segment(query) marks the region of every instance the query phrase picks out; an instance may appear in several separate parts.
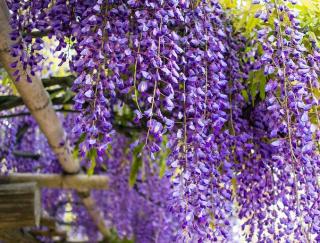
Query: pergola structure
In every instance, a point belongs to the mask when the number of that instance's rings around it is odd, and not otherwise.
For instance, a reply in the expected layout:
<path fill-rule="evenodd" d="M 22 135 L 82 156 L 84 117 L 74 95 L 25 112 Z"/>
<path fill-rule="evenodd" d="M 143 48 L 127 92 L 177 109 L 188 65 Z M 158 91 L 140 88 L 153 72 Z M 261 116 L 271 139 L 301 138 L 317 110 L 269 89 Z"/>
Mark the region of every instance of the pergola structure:
<path fill-rule="evenodd" d="M 23 226 L 46 225 L 49 229 L 55 226 L 50 219 L 43 218 L 40 214 L 41 209 L 40 204 L 39 187 L 70 189 L 74 189 L 78 191 L 83 204 L 87 209 L 93 221 L 104 238 L 104 242 L 109 242 L 110 232 L 106 225 L 102 216 L 95 205 L 95 202 L 90 195 L 90 189 L 106 189 L 108 186 L 108 177 L 97 175 L 89 176 L 82 173 L 79 164 L 72 156 L 72 149 L 69 142 L 66 138 L 66 134 L 53 106 L 55 104 L 61 104 L 61 99 L 51 100 L 46 88 L 59 83 L 67 86 L 71 84 L 74 77 L 56 78 L 42 80 L 37 76 L 28 75 L 33 79 L 31 83 L 26 82 L 28 73 L 31 73 L 28 69 L 24 71 L 21 63 L 19 61 L 16 68 L 12 68 L 10 64 L 18 60 L 10 55 L 10 47 L 13 43 L 9 36 L 11 31 L 9 23 L 10 14 L 5 0 L 0 0 L 0 64 L 7 72 L 13 81 L 13 74 L 18 68 L 21 72 L 21 82 L 13 82 L 21 96 L 8 96 L 0 98 L 0 111 L 19 106 L 25 104 L 31 114 L 37 122 L 40 129 L 46 137 L 50 146 L 54 152 L 64 172 L 64 175 L 52 174 L 44 174 L 14 173 L 0 176 L 0 241 L 9 242 L 35 242 L 35 239 L 30 235 L 47 235 L 51 236 L 49 232 L 25 232 L 19 229 Z M 15 151 L 17 156 L 37 156 L 21 151 Z M 24 207 L 19 214 L 12 215 L 17 210 L 21 209 L 21 199 L 23 202 Z M 52 232 L 56 234 L 63 236 L 64 232 Z M 21 217 L 25 219 L 21 221 Z"/>

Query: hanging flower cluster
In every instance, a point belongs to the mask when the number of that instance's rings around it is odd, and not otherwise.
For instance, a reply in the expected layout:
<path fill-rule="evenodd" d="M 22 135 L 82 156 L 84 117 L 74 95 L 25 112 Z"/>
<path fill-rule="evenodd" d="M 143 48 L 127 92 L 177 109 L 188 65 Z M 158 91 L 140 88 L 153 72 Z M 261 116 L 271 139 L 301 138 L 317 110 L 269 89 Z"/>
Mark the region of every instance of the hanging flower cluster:
<path fill-rule="evenodd" d="M 280 241 L 284 236 L 287 240 L 291 237 L 300 242 L 312 240 L 312 236 L 319 233 L 318 223 L 319 193 L 319 152 L 317 147 L 318 127 L 318 101 L 313 92 L 318 88 L 319 60 L 317 49 L 313 43 L 311 51 L 306 48 L 304 34 L 301 30 L 297 14 L 281 1 L 270 3 L 261 1 L 265 8 L 255 16 L 264 21 L 271 21 L 271 25 L 256 31 L 257 38 L 253 45 L 262 49 L 262 53 L 256 52 L 252 65 L 253 71 L 261 69 L 267 79 L 265 100 L 257 105 L 251 115 L 255 145 L 253 152 L 254 163 L 244 160 L 244 165 L 250 170 L 245 170 L 240 174 L 239 187 L 241 193 L 239 199 L 240 205 L 244 205 L 240 211 L 241 217 L 249 218 L 245 225 L 251 226 L 251 233 L 247 238 L 252 239 L 255 226 L 257 222 L 258 238 L 264 241 Z M 295 0 L 290 2 L 295 5 Z"/>

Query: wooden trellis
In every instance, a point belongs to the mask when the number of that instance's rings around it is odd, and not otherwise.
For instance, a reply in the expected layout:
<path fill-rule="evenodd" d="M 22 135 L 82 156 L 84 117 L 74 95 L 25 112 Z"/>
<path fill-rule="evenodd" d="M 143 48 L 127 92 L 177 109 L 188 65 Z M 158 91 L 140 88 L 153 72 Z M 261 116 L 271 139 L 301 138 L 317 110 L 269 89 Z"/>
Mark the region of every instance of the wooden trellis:
<path fill-rule="evenodd" d="M 29 226 L 39 226 L 40 222 L 41 208 L 41 202 L 39 188 L 35 182 L 31 182 L 27 183 L 3 184 L 0 184 L 0 229 L 17 228 Z"/>
<path fill-rule="evenodd" d="M 92 175 L 94 176 L 80 175 L 39 174 L 25 173 L 12 173 L 10 174 L 0 176 L 0 242 L 32 242 L 32 236 L 38 236 L 57 237 L 60 239 L 66 239 L 66 232 L 56 229 L 54 219 L 51 218 L 41 217 L 41 194 L 39 189 L 44 187 L 49 188 L 74 189 L 84 192 L 93 189 L 108 189 L 108 177 L 101 175 Z M 79 196 L 83 197 L 83 204 L 90 208 L 94 212 L 96 212 L 95 204 L 93 200 L 82 192 Z M 26 227 L 39 226 L 39 225 L 48 227 L 46 230 L 34 230 L 34 229 L 24 232 L 17 230 L 19 228 Z"/>

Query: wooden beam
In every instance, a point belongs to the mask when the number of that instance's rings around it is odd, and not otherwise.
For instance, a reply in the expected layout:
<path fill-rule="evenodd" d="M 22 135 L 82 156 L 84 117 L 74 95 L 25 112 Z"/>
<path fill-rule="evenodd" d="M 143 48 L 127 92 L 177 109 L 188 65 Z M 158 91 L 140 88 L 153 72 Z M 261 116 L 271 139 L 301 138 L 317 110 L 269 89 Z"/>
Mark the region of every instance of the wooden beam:
<path fill-rule="evenodd" d="M 15 229 L 13 230 L 4 229 L 0 229 L 0 242 L 3 243 L 39 243 L 39 241 L 37 240 L 28 233 L 20 230 Z"/>
<path fill-rule="evenodd" d="M 48 174 L 21 173 L 11 173 L 7 175 L 0 175 L 0 183 L 11 183 L 32 182 L 36 182 L 39 187 L 53 188 L 70 189 L 82 190 L 99 189 L 108 189 L 108 182 L 109 180 L 107 176 L 101 175 L 94 175 L 90 176 L 82 174 L 72 175 Z"/>
<path fill-rule="evenodd" d="M 39 226 L 40 221 L 41 209 L 41 202 L 39 189 L 36 183 L 16 183 L 12 184 L 0 184 L 0 229 L 14 229 L 22 227 L 31 226 Z"/>
<path fill-rule="evenodd" d="M 32 235 L 37 236 L 56 237 L 60 237 L 58 238 L 66 239 L 67 237 L 67 233 L 65 231 L 49 230 L 45 231 L 47 230 L 37 230 L 33 229 L 35 230 L 31 230 L 28 232 Z"/>
<path fill-rule="evenodd" d="M 55 229 L 56 227 L 56 222 L 54 218 L 48 217 L 41 217 L 40 221 L 40 225 L 43 226 L 47 227 L 49 229 Z"/>

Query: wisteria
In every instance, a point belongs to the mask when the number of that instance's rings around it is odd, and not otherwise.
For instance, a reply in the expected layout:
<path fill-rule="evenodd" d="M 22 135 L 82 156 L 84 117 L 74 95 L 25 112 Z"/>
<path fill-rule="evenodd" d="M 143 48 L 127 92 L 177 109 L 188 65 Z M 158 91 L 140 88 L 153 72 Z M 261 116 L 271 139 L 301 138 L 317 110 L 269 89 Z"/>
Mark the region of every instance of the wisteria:
<path fill-rule="evenodd" d="M 264 21 L 274 17 L 272 25 L 257 31 L 256 45 L 260 45 L 263 50 L 261 57 L 257 52 L 253 66 L 253 70 L 262 69 L 267 78 L 265 102 L 258 105 L 252 115 L 255 124 L 253 133 L 256 139 L 254 151 L 255 163 L 259 165 L 258 170 L 263 174 L 254 175 L 253 179 L 257 184 L 251 192 L 251 199 L 257 200 L 256 205 L 249 203 L 254 211 L 248 222 L 251 228 L 254 221 L 259 221 L 258 236 L 267 241 L 277 241 L 281 238 L 290 236 L 298 241 L 302 242 L 311 240 L 310 235 L 316 232 L 309 223 L 318 217 L 313 207 L 318 208 L 319 183 L 318 172 L 319 155 L 316 148 L 317 122 L 312 122 L 311 116 L 317 117 L 317 100 L 312 92 L 313 88 L 318 86 L 318 70 L 316 56 L 313 56 L 314 46 L 309 51 L 304 45 L 304 34 L 300 31 L 298 15 L 280 2 L 275 1 L 274 3 L 264 3 L 264 10 L 256 15 Z M 242 180 L 247 188 L 249 180 L 246 174 Z M 249 212 L 247 209 L 244 215 L 248 216 Z M 256 197 L 257 191 L 261 196 Z M 265 234 L 266 230 L 270 234 Z"/>
<path fill-rule="evenodd" d="M 59 113 L 59 118 L 63 124 L 73 148 L 73 158 L 81 162 L 82 172 L 109 176 L 109 189 L 92 191 L 91 195 L 97 201 L 96 205 L 114 239 L 125 242 L 232 242 L 235 217 L 241 221 L 241 232 L 247 242 L 320 242 L 320 226 L 319 81 L 320 50 L 315 41 L 309 38 L 299 19 L 299 14 L 294 8 L 296 0 L 253 0 L 250 4 L 255 9 L 253 22 L 257 23 L 249 36 L 234 28 L 237 18 L 217 0 L 145 0 L 85 0 L 29 1 L 7 0 L 11 14 L 12 41 L 11 54 L 18 60 L 10 65 L 13 69 L 21 65 L 14 74 L 13 82 L 31 82 L 31 77 L 37 75 L 41 77 L 48 66 L 45 43 L 51 38 L 55 46 L 54 53 L 59 53 L 59 66 L 67 64 L 71 82 L 44 83 L 56 111 L 73 111 L 67 114 Z M 0 109 L 0 170 L 4 175 L 12 172 L 63 173 L 50 147 L 26 108 L 13 105 L 11 110 Z M 78 194 L 71 190 L 43 189 L 42 194 L 43 211 L 62 225 L 71 224 L 70 234 L 86 237 L 93 242 L 103 239 L 96 225 L 92 224 Z M 0 90 L 5 96 L 16 97 L 9 85 L 2 85 Z M 28 73 L 27 80 L 21 80 L 21 72 Z M 72 221 L 64 221 L 71 209 Z M 39 240 L 50 242 L 45 236 Z"/>

